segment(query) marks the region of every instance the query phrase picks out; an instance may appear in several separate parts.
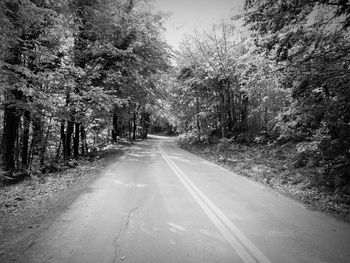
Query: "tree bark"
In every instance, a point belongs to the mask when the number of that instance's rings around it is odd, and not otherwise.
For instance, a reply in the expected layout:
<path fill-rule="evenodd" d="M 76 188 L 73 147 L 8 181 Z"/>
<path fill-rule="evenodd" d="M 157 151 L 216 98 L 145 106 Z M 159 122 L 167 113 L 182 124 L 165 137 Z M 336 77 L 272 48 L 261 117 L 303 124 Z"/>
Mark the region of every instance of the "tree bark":
<path fill-rule="evenodd" d="M 60 132 L 61 136 L 62 146 L 63 157 L 64 161 L 67 160 L 66 142 L 65 125 L 65 121 L 61 121 Z"/>
<path fill-rule="evenodd" d="M 32 120 L 32 128 L 33 132 L 31 144 L 31 148 L 29 157 L 30 157 L 29 163 L 31 163 L 35 155 L 38 155 L 41 150 L 41 148 L 43 141 L 43 125 L 42 120 L 38 117 L 33 117 Z"/>
<path fill-rule="evenodd" d="M 268 129 L 268 108 L 266 103 L 265 107 L 264 122 L 264 129 L 267 133 Z"/>
<path fill-rule="evenodd" d="M 80 128 L 80 139 L 81 151 L 81 155 L 84 156 L 86 155 L 84 154 L 87 154 L 86 136 L 85 128 L 84 125 L 81 125 Z"/>
<path fill-rule="evenodd" d="M 118 130 L 118 116 L 116 110 L 116 108 L 113 114 L 112 125 L 113 125 L 112 134 L 112 138 L 113 142 L 117 142 Z"/>
<path fill-rule="evenodd" d="M 25 110 L 23 116 L 23 126 L 22 145 L 22 150 L 21 154 L 22 168 L 26 169 L 27 167 L 28 169 L 28 165 L 29 155 L 28 157 L 29 148 L 28 150 L 29 145 L 29 141 L 30 123 L 30 112 L 27 110 Z"/>
<path fill-rule="evenodd" d="M 71 151 L 72 135 L 74 130 L 74 122 L 70 120 L 70 121 L 67 122 L 67 126 L 65 140 L 65 145 L 64 149 L 66 158 L 67 161 L 71 156 L 72 152 Z"/>
<path fill-rule="evenodd" d="M 132 137 L 132 121 L 133 120 L 129 119 L 128 124 L 128 136 L 130 140 Z"/>
<path fill-rule="evenodd" d="M 199 115 L 200 111 L 199 102 L 198 96 L 196 99 L 196 112 L 197 110 L 196 119 L 197 130 L 198 136 L 198 140 L 200 143 L 201 139 L 201 131 L 200 124 Z"/>
<path fill-rule="evenodd" d="M 136 113 L 134 113 L 133 118 L 133 132 L 132 139 L 135 140 L 136 140 L 136 128 L 137 130 L 136 121 Z"/>
<path fill-rule="evenodd" d="M 42 166 L 44 165 L 46 149 L 49 137 L 51 126 L 51 124 L 52 118 L 50 118 L 46 131 L 45 138 L 42 140 L 40 152 L 40 165 Z"/>
<path fill-rule="evenodd" d="M 242 131 L 240 132 L 246 132 L 248 127 L 247 123 L 248 119 L 248 96 L 245 94 L 244 93 L 242 100 L 242 104 L 241 117 L 242 127 Z"/>
<path fill-rule="evenodd" d="M 226 123 L 227 125 L 226 115 L 225 98 L 224 94 L 221 94 L 220 97 L 220 106 L 221 122 L 221 132 L 222 138 L 226 138 Z"/>
<path fill-rule="evenodd" d="M 15 156 L 16 150 L 16 144 L 18 136 L 18 128 L 20 121 L 20 116 L 19 112 L 16 107 L 13 103 L 6 101 L 4 109 L 4 121 L 3 144 L 3 154 L 5 169 L 6 171 L 10 171 L 15 170 L 16 166 Z M 18 91 L 15 90 L 9 93 L 10 100 L 13 97 L 17 98 L 20 95 Z"/>
<path fill-rule="evenodd" d="M 149 126 L 149 113 L 145 112 L 142 112 L 141 115 L 141 124 L 142 126 L 141 139 L 147 139 L 148 132 Z"/>
<path fill-rule="evenodd" d="M 230 85 L 228 81 L 227 81 L 223 84 L 224 86 L 224 90 L 226 99 L 225 102 L 226 105 L 225 106 L 228 118 L 227 122 L 228 130 L 231 132 L 233 129 L 234 122 L 233 120 L 232 109 L 231 111 L 232 103 L 231 98 Z"/>
<path fill-rule="evenodd" d="M 80 125 L 79 123 L 75 123 L 74 128 L 75 128 L 74 133 L 73 149 L 74 153 L 74 157 L 77 158 L 79 155 L 80 136 Z"/>

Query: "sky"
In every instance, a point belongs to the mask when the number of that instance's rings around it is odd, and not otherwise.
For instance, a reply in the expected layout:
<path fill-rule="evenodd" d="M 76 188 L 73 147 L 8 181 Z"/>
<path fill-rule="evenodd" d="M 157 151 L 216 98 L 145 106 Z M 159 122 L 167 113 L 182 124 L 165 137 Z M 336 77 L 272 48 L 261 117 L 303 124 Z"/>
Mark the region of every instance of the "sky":
<path fill-rule="evenodd" d="M 184 35 L 193 33 L 195 28 L 200 31 L 202 30 L 209 29 L 213 23 L 221 21 L 223 19 L 229 19 L 232 14 L 237 14 L 242 9 L 244 0 L 155 0 L 154 4 L 157 8 L 166 12 L 170 12 L 171 14 L 165 25 L 166 30 L 165 37 L 167 41 L 173 48 L 177 49 Z"/>

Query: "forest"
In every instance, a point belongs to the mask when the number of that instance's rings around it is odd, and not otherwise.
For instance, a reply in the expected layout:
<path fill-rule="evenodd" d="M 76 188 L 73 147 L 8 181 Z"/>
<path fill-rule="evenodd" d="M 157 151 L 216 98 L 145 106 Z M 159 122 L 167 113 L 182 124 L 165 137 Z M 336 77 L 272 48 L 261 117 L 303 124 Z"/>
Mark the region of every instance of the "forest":
<path fill-rule="evenodd" d="M 42 167 L 49 162 L 64 162 L 87 154 L 100 145 L 110 141 L 117 142 L 118 138 L 127 137 L 133 139 L 146 137 L 152 111 L 157 105 L 156 100 L 158 92 L 156 87 L 160 72 L 165 72 L 169 67 L 169 48 L 161 38 L 163 14 L 159 12 L 154 12 L 147 1 L 97 1 L 91 0 L 57 1 L 21 1 L 10 1 L 0 2 L 1 30 L 1 71 L 2 107 L 1 111 L 2 127 L 2 156 L 4 170 L 7 177 L 25 176 L 32 167 Z"/>
<path fill-rule="evenodd" d="M 246 0 L 242 13 L 213 25 L 210 30 L 194 32 L 184 38 L 178 50 L 174 50 L 165 42 L 163 25 L 169 15 L 155 9 L 150 0 L 1 0 L 0 5 L 0 39 L 1 137 L 2 180 L 19 180 L 30 175 L 32 170 L 41 169 L 50 163 L 62 163 L 85 156 L 105 144 L 118 142 L 124 138 L 132 140 L 145 139 L 150 132 L 165 132 L 169 134 L 179 134 L 179 142 L 186 144 L 220 144 L 220 148 L 233 144 L 272 144 L 281 146 L 292 142 L 297 144 L 298 152 L 295 158 L 299 165 L 320 171 L 315 179 L 317 183 L 334 190 L 350 186 L 350 2 L 342 0 L 294 0 L 288 1 L 266 0 Z"/>

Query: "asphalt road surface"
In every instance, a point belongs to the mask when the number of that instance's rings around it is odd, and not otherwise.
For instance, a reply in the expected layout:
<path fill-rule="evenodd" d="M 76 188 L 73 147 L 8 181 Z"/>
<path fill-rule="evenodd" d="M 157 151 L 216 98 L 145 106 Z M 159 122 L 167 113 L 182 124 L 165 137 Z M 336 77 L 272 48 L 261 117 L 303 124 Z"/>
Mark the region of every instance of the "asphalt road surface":
<path fill-rule="evenodd" d="M 152 136 L 148 140 L 136 143 L 120 160 L 108 168 L 103 176 L 91 186 L 88 192 L 80 196 L 23 255 L 19 262 L 71 263 L 130 262 L 170 263 L 175 262 L 218 262 L 271 263 L 322 262 L 341 263 L 350 262 L 350 225 L 318 212 L 309 210 L 300 203 L 283 196 L 266 187 L 217 166 L 178 148 L 172 138 Z"/>

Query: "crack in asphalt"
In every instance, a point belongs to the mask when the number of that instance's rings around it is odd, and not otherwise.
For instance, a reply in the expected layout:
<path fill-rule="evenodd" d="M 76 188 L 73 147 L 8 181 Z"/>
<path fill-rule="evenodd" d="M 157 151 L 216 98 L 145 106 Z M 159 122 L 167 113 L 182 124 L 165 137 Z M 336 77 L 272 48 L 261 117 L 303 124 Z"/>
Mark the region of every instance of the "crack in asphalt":
<path fill-rule="evenodd" d="M 118 253 L 119 241 L 123 226 L 124 225 L 121 225 L 117 236 L 116 237 L 113 242 L 113 246 L 115 247 L 114 254 L 113 263 L 115 263 L 117 261 Z"/>
<path fill-rule="evenodd" d="M 140 206 L 142 201 L 140 200 L 137 205 L 137 206 L 129 210 L 126 220 L 127 221 L 123 224 L 121 224 L 118 234 L 115 239 L 114 238 L 113 244 L 115 248 L 114 253 L 113 263 L 119 262 L 118 261 L 118 255 L 119 241 L 123 230 L 127 229 L 129 225 L 131 217 L 134 212 L 139 209 Z"/>

